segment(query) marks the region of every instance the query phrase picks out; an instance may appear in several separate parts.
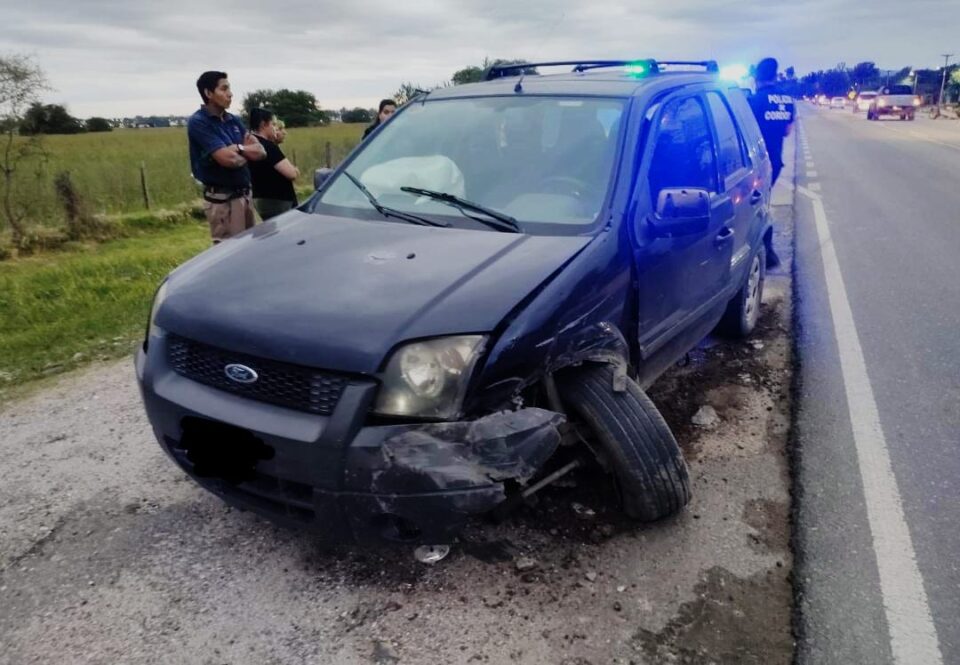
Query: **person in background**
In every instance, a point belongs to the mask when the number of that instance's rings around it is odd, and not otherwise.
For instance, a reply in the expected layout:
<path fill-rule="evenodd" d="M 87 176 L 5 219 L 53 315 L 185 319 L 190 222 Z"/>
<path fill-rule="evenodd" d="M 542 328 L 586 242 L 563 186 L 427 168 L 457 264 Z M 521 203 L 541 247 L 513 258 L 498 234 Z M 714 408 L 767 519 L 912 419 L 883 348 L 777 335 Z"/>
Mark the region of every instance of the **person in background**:
<path fill-rule="evenodd" d="M 250 165 L 254 206 L 262 219 L 267 220 L 291 209 L 297 205 L 294 183 L 300 172 L 286 157 L 277 145 L 281 140 L 275 117 L 271 111 L 258 108 L 251 111 L 250 122 L 254 135 L 265 150 L 266 158 Z"/>
<path fill-rule="evenodd" d="M 274 142 L 278 145 L 284 142 L 287 134 L 285 127 L 285 122 L 279 118 L 275 118 L 274 122 L 276 130 L 276 138 Z"/>
<path fill-rule="evenodd" d="M 394 99 L 384 99 L 380 101 L 377 116 L 374 122 L 366 128 L 363 134 L 363 140 L 378 127 L 389 119 L 390 116 L 396 111 L 397 105 Z"/>
<path fill-rule="evenodd" d="M 767 147 L 773 169 L 772 173 L 771 188 L 776 182 L 784 165 L 782 156 L 784 140 L 790 133 L 796 112 L 793 98 L 779 87 L 777 80 L 778 61 L 773 58 L 764 58 L 755 67 L 756 92 L 748 99 Z M 776 267 L 780 262 L 774 250 L 771 242 L 767 248 L 767 267 Z"/>
<path fill-rule="evenodd" d="M 254 226 L 255 218 L 251 202 L 250 173 L 248 166 L 266 157 L 266 151 L 257 139 L 248 132 L 239 118 L 227 112 L 232 102 L 232 94 L 226 72 L 206 71 L 195 82 L 204 105 L 188 119 L 187 128 L 191 168 L 194 178 L 203 184 L 204 211 L 210 228 L 212 242 L 216 244 Z"/>

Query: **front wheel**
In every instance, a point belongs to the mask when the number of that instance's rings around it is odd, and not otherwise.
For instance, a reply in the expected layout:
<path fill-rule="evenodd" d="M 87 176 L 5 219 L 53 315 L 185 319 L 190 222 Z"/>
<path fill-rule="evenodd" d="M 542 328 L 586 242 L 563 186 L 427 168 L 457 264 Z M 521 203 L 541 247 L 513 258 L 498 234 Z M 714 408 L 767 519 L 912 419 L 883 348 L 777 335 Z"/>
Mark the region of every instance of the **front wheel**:
<path fill-rule="evenodd" d="M 557 378 L 561 397 L 570 414 L 585 426 L 588 441 L 601 463 L 612 475 L 619 494 L 623 510 L 629 517 L 643 521 L 653 521 L 667 517 L 680 511 L 690 500 L 689 474 L 680 449 L 668 426 L 653 403 L 633 380 L 627 379 L 625 392 L 613 391 L 614 369 L 611 365 L 589 365 L 579 369 L 568 371 Z"/>

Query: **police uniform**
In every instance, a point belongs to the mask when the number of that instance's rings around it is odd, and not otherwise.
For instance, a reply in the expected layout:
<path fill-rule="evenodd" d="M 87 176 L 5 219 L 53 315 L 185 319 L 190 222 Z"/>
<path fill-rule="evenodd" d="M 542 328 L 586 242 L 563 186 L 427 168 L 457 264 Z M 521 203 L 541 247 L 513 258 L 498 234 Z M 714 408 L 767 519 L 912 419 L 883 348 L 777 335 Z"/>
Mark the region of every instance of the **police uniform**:
<path fill-rule="evenodd" d="M 784 140 L 790 124 L 794 122 L 796 112 L 793 98 L 784 92 L 776 85 L 770 85 L 759 88 L 749 101 L 768 149 L 773 169 L 772 184 L 775 183 L 783 167 L 782 153 Z"/>

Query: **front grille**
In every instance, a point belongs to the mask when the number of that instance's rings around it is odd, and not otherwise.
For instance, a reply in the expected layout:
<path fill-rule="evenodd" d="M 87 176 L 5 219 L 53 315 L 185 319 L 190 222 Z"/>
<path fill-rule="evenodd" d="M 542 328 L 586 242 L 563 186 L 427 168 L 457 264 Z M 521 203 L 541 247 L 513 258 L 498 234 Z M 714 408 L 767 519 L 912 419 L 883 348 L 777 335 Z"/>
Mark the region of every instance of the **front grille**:
<path fill-rule="evenodd" d="M 301 366 L 273 361 L 222 349 L 170 334 L 167 340 L 168 360 L 173 369 L 179 374 L 194 381 L 255 400 L 321 415 L 331 415 L 348 381 L 348 377 Z M 230 364 L 242 364 L 256 371 L 258 375 L 256 382 L 246 384 L 233 381 L 225 373 L 225 367 Z"/>

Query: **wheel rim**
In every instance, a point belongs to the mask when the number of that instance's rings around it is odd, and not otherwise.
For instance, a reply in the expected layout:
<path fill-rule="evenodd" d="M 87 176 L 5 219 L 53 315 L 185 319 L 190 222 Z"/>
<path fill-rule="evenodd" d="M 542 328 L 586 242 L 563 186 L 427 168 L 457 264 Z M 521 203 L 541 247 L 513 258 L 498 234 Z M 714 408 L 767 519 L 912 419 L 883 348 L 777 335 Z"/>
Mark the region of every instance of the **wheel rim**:
<path fill-rule="evenodd" d="M 759 311 L 759 305 L 761 277 L 760 255 L 756 255 L 753 260 L 748 278 L 746 293 L 746 300 L 744 309 L 745 321 L 748 328 L 752 328 L 755 324 L 757 320 Z"/>

